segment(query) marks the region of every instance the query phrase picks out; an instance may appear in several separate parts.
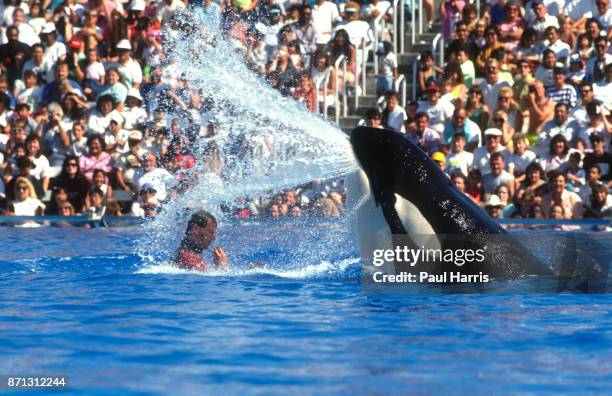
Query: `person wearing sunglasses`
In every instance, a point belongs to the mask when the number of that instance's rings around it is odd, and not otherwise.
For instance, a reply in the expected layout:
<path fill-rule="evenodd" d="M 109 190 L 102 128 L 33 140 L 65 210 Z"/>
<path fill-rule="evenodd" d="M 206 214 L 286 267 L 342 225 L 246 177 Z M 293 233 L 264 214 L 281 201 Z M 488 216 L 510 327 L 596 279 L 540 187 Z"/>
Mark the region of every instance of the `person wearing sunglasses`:
<path fill-rule="evenodd" d="M 44 210 L 45 206 L 37 197 L 32 183 L 25 177 L 17 177 L 14 187 L 14 199 L 9 204 L 5 215 L 24 216 L 31 216 L 42 215 Z M 17 227 L 40 227 L 38 223 L 29 221 L 24 223 L 16 224 Z"/>
<path fill-rule="evenodd" d="M 80 213 L 84 207 L 87 194 L 90 188 L 90 183 L 80 169 L 78 157 L 69 155 L 64 160 L 60 174 L 56 177 L 52 179 L 51 184 L 54 188 L 61 188 L 66 190 L 69 196 L 68 200 L 72 204 L 76 211 Z"/>

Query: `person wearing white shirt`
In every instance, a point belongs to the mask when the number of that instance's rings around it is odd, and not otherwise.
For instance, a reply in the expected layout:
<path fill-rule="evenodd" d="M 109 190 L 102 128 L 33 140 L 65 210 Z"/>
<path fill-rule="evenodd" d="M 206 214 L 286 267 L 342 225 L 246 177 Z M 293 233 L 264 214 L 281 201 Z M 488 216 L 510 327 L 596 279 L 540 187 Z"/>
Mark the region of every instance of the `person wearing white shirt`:
<path fill-rule="evenodd" d="M 159 3 L 156 13 L 158 20 L 164 25 L 168 24 L 178 9 L 182 9 L 186 7 L 182 1 L 178 0 L 165 0 Z"/>
<path fill-rule="evenodd" d="M 612 64 L 608 64 L 605 69 L 605 79 L 593 85 L 593 94 L 595 99 L 607 104 L 612 104 Z"/>
<path fill-rule="evenodd" d="M 134 178 L 138 191 L 142 190 L 145 184 L 151 185 L 155 190 L 155 199 L 160 202 L 165 201 L 168 197 L 168 191 L 175 185 L 175 179 L 173 175 L 169 173 L 166 169 L 157 167 L 156 164 L 157 157 L 151 152 L 149 152 L 145 155 L 144 160 L 143 167 L 136 170 Z"/>
<path fill-rule="evenodd" d="M 32 46 L 32 55 L 30 59 L 24 63 L 23 69 L 24 75 L 26 71 L 31 70 L 36 74 L 37 80 L 43 83 L 47 83 L 53 81 L 54 77 L 53 64 L 48 62 L 44 55 L 44 47 L 42 43 L 37 43 Z"/>
<path fill-rule="evenodd" d="M 138 90 L 134 88 L 129 88 L 126 100 L 126 105 L 121 113 L 125 121 L 124 128 L 129 130 L 136 129 L 145 124 L 148 117 L 146 110 L 142 107 L 143 99 Z"/>
<path fill-rule="evenodd" d="M 16 5 L 9 5 L 3 10 L 0 23 L 5 26 L 9 26 L 14 24 L 14 13 L 17 8 L 21 9 L 26 15 L 30 14 L 30 10 L 27 2 L 23 1 Z"/>
<path fill-rule="evenodd" d="M 513 137 L 514 153 L 508 157 L 508 170 L 517 177 L 524 174 L 528 165 L 532 163 L 537 157 L 533 151 L 527 149 L 528 141 L 525 134 L 518 134 Z"/>
<path fill-rule="evenodd" d="M 569 119 L 569 107 L 564 103 L 557 103 L 555 107 L 554 118 L 546 123 L 544 125 L 537 137 L 537 142 L 533 150 L 540 156 L 544 155 L 548 152 L 551 139 L 555 136 L 560 134 L 565 138 L 567 142 L 572 142 L 576 138 L 580 128 L 577 122 Z"/>
<path fill-rule="evenodd" d="M 13 17 L 14 21 L 13 25 L 17 26 L 19 33 L 18 40 L 30 46 L 40 42 L 40 39 L 32 27 L 25 22 L 25 17 L 24 12 L 21 8 L 17 8 L 14 10 Z M 2 32 L 2 37 L 0 37 L 0 44 L 5 44 L 9 41 L 6 36 L 6 28 Z"/>
<path fill-rule="evenodd" d="M 451 118 L 454 112 L 454 105 L 446 101 L 441 101 L 440 96 L 439 87 L 435 86 L 431 86 L 426 90 L 430 100 L 420 102 L 417 112 L 425 112 L 429 117 L 429 126 L 440 134 L 442 134 L 444 130 L 444 126 L 447 120 Z"/>
<path fill-rule="evenodd" d="M 480 86 L 485 103 L 489 109 L 493 109 L 497 108 L 498 95 L 501 88 L 506 86 L 509 87 L 511 86 L 509 82 L 500 79 L 499 72 L 499 62 L 495 59 L 489 59 L 486 64 L 486 78 L 481 82 Z"/>
<path fill-rule="evenodd" d="M 45 24 L 41 34 L 45 44 L 45 51 L 44 56 L 46 61 L 52 65 L 54 65 L 61 60 L 65 60 L 67 51 L 65 44 L 57 41 L 57 34 L 55 24 L 51 22 Z"/>
<path fill-rule="evenodd" d="M 569 64 L 569 60 L 571 52 L 570 46 L 559 38 L 559 33 L 557 27 L 550 26 L 545 30 L 545 34 L 549 42 L 549 44 L 547 48 L 552 50 L 555 54 L 557 60 L 567 65 Z"/>
<path fill-rule="evenodd" d="M 406 133 L 405 122 L 408 118 L 406 113 L 404 109 L 399 105 L 399 99 L 397 94 L 392 93 L 387 96 L 387 105 L 382 114 L 383 125 L 392 130 L 399 132 Z"/>
<path fill-rule="evenodd" d="M 472 153 L 465 151 L 466 140 L 465 135 L 458 133 L 452 136 L 451 151 L 446 157 L 446 171 L 450 174 L 454 170 L 460 170 L 466 178 L 472 166 L 474 156 Z"/>
<path fill-rule="evenodd" d="M 126 38 L 118 42 L 116 47 L 118 51 L 119 60 L 118 70 L 126 84 L 130 87 L 139 88 L 143 78 L 142 69 L 139 63 L 132 59 L 131 54 L 131 44 Z"/>
<path fill-rule="evenodd" d="M 333 25 L 341 21 L 337 5 L 332 2 L 324 0 L 318 0 L 312 9 L 312 17 L 311 21 L 314 31 L 316 44 L 327 44 L 330 40 L 333 29 Z"/>
<path fill-rule="evenodd" d="M 478 169 L 483 176 L 491 171 L 489 163 L 491 154 L 498 152 L 502 153 L 504 158 L 509 157 L 509 153 L 507 151 L 501 144 L 502 131 L 496 128 L 490 128 L 485 131 L 486 145 L 479 147 L 474 150 L 474 156 L 472 166 L 473 169 Z"/>

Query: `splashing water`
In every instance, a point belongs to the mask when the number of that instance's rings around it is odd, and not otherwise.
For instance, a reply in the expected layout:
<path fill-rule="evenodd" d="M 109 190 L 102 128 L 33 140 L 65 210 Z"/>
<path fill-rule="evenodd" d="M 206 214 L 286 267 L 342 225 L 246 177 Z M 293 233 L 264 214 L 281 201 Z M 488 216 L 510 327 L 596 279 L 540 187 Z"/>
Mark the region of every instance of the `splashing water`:
<path fill-rule="evenodd" d="M 144 244 L 169 252 L 184 228 L 188 215 L 185 208 L 204 208 L 213 212 L 224 202 L 231 202 L 238 197 L 250 196 L 279 191 L 315 180 L 338 177 L 355 170 L 357 165 L 347 136 L 319 114 L 310 113 L 297 101 L 283 96 L 262 78 L 249 70 L 235 41 L 226 38 L 217 25 L 199 11 L 192 11 L 180 15 L 165 33 L 164 49 L 169 61 L 163 72 L 172 79 L 181 76 L 193 90 L 199 91 L 208 104 L 205 112 L 193 112 L 189 115 L 176 109 L 167 109 L 166 119 L 176 118 L 191 131 L 190 148 L 197 160 L 197 166 L 189 171 L 185 178 L 186 191 L 165 206 L 165 210 L 152 223 Z M 211 118 L 216 126 L 213 134 L 208 127 Z M 157 261 L 159 257 L 148 257 Z"/>

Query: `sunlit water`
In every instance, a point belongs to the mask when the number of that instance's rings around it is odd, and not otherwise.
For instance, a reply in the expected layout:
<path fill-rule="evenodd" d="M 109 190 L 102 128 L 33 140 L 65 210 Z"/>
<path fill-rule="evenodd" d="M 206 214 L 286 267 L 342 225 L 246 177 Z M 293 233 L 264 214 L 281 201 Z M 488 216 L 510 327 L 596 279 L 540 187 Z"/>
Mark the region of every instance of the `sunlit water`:
<path fill-rule="evenodd" d="M 0 374 L 68 374 L 73 394 L 272 394 L 363 394 L 554 393 L 605 394 L 612 385 L 612 299 L 607 295 L 391 295 L 362 293 L 359 264 L 346 224 L 338 222 L 309 221 L 302 223 L 232 223 L 221 226 L 218 244 L 227 250 L 234 268 L 227 274 L 200 275 L 181 271 L 161 262 L 151 265 L 133 253 L 139 229 L 111 230 L 0 228 L 0 336 Z M 248 263 L 259 260 L 267 262 L 266 269 L 248 270 Z"/>

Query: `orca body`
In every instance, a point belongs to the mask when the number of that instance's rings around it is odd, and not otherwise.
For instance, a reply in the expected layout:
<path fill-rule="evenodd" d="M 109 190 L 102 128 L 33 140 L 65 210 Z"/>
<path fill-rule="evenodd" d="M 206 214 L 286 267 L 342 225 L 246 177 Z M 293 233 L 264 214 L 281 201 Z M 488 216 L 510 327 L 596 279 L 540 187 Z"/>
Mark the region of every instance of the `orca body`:
<path fill-rule="evenodd" d="M 358 127 L 352 131 L 350 139 L 353 149 L 362 169 L 346 179 L 349 196 L 347 203 L 355 212 L 355 228 L 363 254 L 369 238 L 386 234 L 386 248 L 397 246 L 397 236 L 402 236 L 401 241 L 409 241 L 410 248 L 417 248 L 427 241 L 429 247 L 445 249 L 488 249 L 486 262 L 458 266 L 452 263 L 439 263 L 427 270 L 439 273 L 447 271 L 457 271 L 467 274 L 485 273 L 496 279 L 513 279 L 528 275 L 555 275 L 550 268 L 542 264 L 511 236 L 481 208 L 462 192 L 454 187 L 448 177 L 430 157 L 402 134 L 388 130 L 365 127 Z M 401 270 L 396 264 L 395 271 Z"/>

